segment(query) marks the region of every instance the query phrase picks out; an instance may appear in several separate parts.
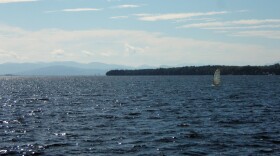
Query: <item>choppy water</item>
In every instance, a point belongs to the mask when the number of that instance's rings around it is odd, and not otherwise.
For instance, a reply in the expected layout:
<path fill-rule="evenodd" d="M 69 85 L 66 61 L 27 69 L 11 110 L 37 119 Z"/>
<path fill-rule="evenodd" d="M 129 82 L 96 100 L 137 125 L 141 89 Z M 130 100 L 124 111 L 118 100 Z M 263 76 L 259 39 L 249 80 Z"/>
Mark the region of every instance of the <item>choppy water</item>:
<path fill-rule="evenodd" d="M 149 156 L 156 155 L 280 155 L 280 76 L 223 76 L 222 81 L 222 86 L 218 87 L 211 86 L 212 76 L 171 76 L 169 77 L 34 77 L 0 77 L 0 154 L 7 155 L 78 155 L 145 155 Z"/>

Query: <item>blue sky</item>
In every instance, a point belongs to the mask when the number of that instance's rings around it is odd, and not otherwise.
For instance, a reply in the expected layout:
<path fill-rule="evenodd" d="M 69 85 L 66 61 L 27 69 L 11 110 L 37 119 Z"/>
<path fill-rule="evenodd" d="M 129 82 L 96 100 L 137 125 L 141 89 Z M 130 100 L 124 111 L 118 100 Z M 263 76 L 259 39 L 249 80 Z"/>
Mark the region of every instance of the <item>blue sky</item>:
<path fill-rule="evenodd" d="M 280 1 L 276 0 L 0 0 L 0 63 L 11 62 L 39 62 L 62 61 L 74 61 L 83 63 L 94 62 L 101 62 L 137 66 L 145 64 L 158 66 L 163 65 L 177 66 L 184 65 L 202 65 L 213 64 L 236 65 L 257 65 L 272 64 L 280 61 L 280 13 L 279 9 Z"/>

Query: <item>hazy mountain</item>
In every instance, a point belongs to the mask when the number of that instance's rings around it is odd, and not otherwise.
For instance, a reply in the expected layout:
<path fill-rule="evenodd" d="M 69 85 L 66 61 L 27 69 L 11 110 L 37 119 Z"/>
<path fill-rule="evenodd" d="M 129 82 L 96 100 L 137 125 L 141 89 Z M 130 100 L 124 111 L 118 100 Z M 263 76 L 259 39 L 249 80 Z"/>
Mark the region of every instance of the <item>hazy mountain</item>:
<path fill-rule="evenodd" d="M 138 69 L 154 69 L 158 67 L 147 65 L 142 65 L 135 68 Z"/>
<path fill-rule="evenodd" d="M 93 62 L 85 64 L 81 63 L 74 62 L 70 61 L 66 61 L 64 62 L 56 62 L 46 63 L 44 63 L 49 65 L 47 66 L 65 66 L 78 68 L 91 69 L 96 69 L 100 70 L 100 69 L 104 70 L 117 69 L 132 69 L 132 67 L 122 65 L 112 64 L 108 64 L 97 62 Z"/>
<path fill-rule="evenodd" d="M 171 66 L 163 65 L 161 65 L 160 68 L 171 68 Z"/>
<path fill-rule="evenodd" d="M 112 64 L 108 64 L 96 62 L 94 62 L 86 64 L 68 61 L 64 62 L 52 62 L 46 63 L 42 62 L 32 63 L 8 63 L 0 64 L 0 75 L 10 74 L 19 75 L 105 75 L 106 72 L 110 70 L 117 69 L 135 69 L 132 67 L 127 66 Z"/>
<path fill-rule="evenodd" d="M 39 63 L 33 64 L 35 63 L 6 63 L 4 64 L 0 64 L 0 75 L 7 74 L 14 74 L 25 71 L 29 70 L 33 70 L 37 68 L 41 68 L 45 66 L 44 64 Z"/>
<path fill-rule="evenodd" d="M 16 75 L 50 75 L 54 76 L 63 75 L 103 75 L 105 74 L 107 70 L 92 69 L 88 69 L 72 67 L 59 65 L 55 65 L 53 66 L 45 67 L 32 70 L 26 71 L 20 73 L 16 73 Z"/>

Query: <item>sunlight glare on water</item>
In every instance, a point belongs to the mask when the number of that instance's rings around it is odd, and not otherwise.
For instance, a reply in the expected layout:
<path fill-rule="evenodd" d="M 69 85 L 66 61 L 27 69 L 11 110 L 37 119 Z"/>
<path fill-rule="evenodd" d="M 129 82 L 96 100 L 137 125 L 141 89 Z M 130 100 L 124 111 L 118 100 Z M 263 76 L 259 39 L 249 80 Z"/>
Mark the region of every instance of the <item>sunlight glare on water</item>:
<path fill-rule="evenodd" d="M 280 97 L 280 87 L 279 76 L 224 76 L 220 87 L 212 87 L 212 76 L 173 76 L 167 77 L 148 76 L 146 77 L 0 77 L 0 154 L 13 155 L 29 155 L 34 154 L 57 155 L 61 154 L 70 155 L 84 154 L 95 155 L 203 155 L 214 154 L 226 155 L 234 153 L 238 155 L 280 155 L 279 145 L 280 141 L 280 115 Z"/>

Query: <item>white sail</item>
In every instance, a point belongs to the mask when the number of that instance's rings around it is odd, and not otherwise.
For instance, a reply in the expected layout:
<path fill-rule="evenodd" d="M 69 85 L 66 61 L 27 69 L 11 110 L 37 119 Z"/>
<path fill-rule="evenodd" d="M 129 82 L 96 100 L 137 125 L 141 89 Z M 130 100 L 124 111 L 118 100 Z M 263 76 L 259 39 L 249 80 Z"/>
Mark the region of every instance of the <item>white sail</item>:
<path fill-rule="evenodd" d="M 216 69 L 215 73 L 214 74 L 213 84 L 216 86 L 220 85 L 221 81 L 220 76 L 220 69 Z"/>

